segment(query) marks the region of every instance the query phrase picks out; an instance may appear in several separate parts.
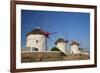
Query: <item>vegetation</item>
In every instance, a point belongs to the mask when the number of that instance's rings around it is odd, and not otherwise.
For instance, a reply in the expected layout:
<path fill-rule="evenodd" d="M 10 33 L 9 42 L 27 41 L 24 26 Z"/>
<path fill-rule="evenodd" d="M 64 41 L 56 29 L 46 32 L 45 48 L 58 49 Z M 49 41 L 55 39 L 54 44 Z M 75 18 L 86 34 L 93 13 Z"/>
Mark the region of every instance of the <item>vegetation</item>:
<path fill-rule="evenodd" d="M 50 50 L 53 51 L 60 51 L 57 47 L 54 47 Z"/>

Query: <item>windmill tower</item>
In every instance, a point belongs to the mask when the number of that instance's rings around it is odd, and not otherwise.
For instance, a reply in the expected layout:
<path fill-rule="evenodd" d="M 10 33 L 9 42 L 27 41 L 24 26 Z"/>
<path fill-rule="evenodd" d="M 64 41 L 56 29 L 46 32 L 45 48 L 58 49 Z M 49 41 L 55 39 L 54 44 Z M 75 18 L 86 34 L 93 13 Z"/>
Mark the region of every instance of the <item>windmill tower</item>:
<path fill-rule="evenodd" d="M 70 53 L 73 54 L 79 54 L 80 53 L 79 48 L 79 43 L 75 42 L 77 41 L 72 41 L 70 49 Z"/>
<path fill-rule="evenodd" d="M 26 42 L 26 47 L 29 47 L 35 49 L 35 51 L 45 51 L 46 46 L 45 45 L 46 40 L 46 36 L 44 31 L 38 27 L 36 27 L 36 28 L 32 30 L 32 31 L 28 33 L 26 39 L 27 37 Z"/>
<path fill-rule="evenodd" d="M 34 50 L 35 51 L 47 51 L 47 39 L 48 39 L 50 35 L 54 34 L 56 32 L 51 33 L 46 31 L 43 31 L 40 27 L 36 27 L 36 28 L 32 30 L 32 31 L 27 34 L 27 36 L 26 47 L 28 47 Z"/>
<path fill-rule="evenodd" d="M 62 38 L 58 38 L 56 42 L 55 43 L 56 47 L 60 50 L 62 51 L 60 52 L 64 52 L 62 53 L 67 54 L 66 45 L 66 43 L 69 41 L 66 41 Z"/>

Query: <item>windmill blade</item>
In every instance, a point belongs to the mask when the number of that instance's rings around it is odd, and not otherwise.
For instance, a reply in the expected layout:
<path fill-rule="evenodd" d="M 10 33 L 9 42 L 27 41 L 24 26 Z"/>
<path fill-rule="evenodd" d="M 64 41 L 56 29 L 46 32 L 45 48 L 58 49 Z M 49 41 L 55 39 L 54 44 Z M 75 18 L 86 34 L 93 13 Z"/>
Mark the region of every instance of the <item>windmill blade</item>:
<path fill-rule="evenodd" d="M 50 35 L 57 34 L 57 32 L 47 32 L 47 38 L 50 38 Z"/>
<path fill-rule="evenodd" d="M 78 41 L 80 45 L 80 48 L 82 48 L 82 42 Z"/>
<path fill-rule="evenodd" d="M 48 35 L 57 34 L 57 32 L 47 32 Z"/>
<path fill-rule="evenodd" d="M 65 34 L 65 38 L 68 42 L 69 37 L 68 39 L 68 33 Z"/>
<path fill-rule="evenodd" d="M 70 42 L 76 41 L 77 40 L 70 39 L 71 35 L 69 33 L 68 31 L 66 37 L 69 43 Z"/>
<path fill-rule="evenodd" d="M 53 41 L 53 39 L 49 36 L 48 40 Z"/>
<path fill-rule="evenodd" d="M 61 34 L 62 33 L 58 34 L 58 37 L 63 38 L 61 37 L 65 37 Z"/>
<path fill-rule="evenodd" d="M 57 34 L 57 32 L 52 32 L 49 34 Z"/>
<path fill-rule="evenodd" d="M 70 38 L 71 34 L 70 36 L 69 32 L 66 32 L 65 39 L 69 42 L 75 41 L 71 39 Z"/>
<path fill-rule="evenodd" d="M 47 31 L 43 33 L 45 33 L 45 35 L 51 35 L 57 33 L 55 32 L 51 32 Z"/>
<path fill-rule="evenodd" d="M 50 40 L 50 35 L 58 33 L 56 32 L 51 32 L 53 33 L 49 32 L 45 32 L 46 38 L 46 43 L 45 41 L 46 45 L 46 51 L 48 48 L 48 37 Z"/>

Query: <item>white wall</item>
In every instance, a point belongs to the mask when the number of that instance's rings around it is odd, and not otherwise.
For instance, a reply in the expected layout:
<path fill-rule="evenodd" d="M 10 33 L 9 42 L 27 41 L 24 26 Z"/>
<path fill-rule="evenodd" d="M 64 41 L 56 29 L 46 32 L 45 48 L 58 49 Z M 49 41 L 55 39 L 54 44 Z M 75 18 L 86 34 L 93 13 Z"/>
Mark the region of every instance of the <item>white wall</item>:
<path fill-rule="evenodd" d="M 77 45 L 71 45 L 70 49 L 71 51 L 70 50 L 71 54 L 79 54 L 79 46 Z"/>
<path fill-rule="evenodd" d="M 35 34 L 31 34 L 27 36 L 26 47 L 33 47 L 38 48 L 38 51 L 45 51 L 46 49 L 46 37 L 43 35 Z M 36 40 L 38 40 L 37 44 L 36 41 Z"/>
<path fill-rule="evenodd" d="M 66 47 L 66 42 L 58 42 L 56 46 L 58 48 L 64 53 L 67 54 Z"/>
<path fill-rule="evenodd" d="M 9 1 L 11 0 L 0 0 L 0 73 L 11 73 L 9 72 L 10 66 L 10 3 Z M 62 70 L 48 71 L 35 72 L 33 73 L 73 73 L 73 72 L 76 73 L 99 73 L 100 71 L 100 47 L 99 42 L 100 44 L 100 34 L 99 32 L 98 34 L 98 38 L 99 36 L 98 41 L 98 52 L 97 50 L 98 54 L 98 66 L 97 68 L 93 68 L 77 69 Z M 98 11 L 99 15 L 98 13 L 98 31 L 100 32 L 100 0 L 33 0 L 36 1 L 42 1 L 49 2 L 64 3 L 70 3 L 81 4 L 98 5 L 98 9 L 99 7 Z M 30 72 L 31 73 L 32 73 L 34 72 Z"/>

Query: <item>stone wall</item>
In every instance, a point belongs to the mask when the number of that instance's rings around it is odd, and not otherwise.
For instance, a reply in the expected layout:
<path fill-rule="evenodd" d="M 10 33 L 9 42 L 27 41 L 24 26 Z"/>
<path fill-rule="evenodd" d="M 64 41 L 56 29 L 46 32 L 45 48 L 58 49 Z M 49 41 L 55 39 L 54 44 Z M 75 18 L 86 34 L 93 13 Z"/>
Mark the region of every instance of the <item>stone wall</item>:
<path fill-rule="evenodd" d="M 32 62 L 45 61 L 52 61 L 61 60 L 62 59 L 61 52 L 25 52 L 21 53 L 21 56 L 22 62 Z"/>
<path fill-rule="evenodd" d="M 90 58 L 90 56 L 85 54 L 69 54 L 65 55 L 61 52 L 22 52 L 21 55 L 21 62 L 39 62 L 52 61 L 62 61 L 67 60 L 65 61 L 70 60 L 85 60 Z"/>
<path fill-rule="evenodd" d="M 66 56 L 63 56 L 63 60 L 83 60 L 90 59 L 90 56 L 86 54 L 70 54 Z"/>

